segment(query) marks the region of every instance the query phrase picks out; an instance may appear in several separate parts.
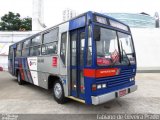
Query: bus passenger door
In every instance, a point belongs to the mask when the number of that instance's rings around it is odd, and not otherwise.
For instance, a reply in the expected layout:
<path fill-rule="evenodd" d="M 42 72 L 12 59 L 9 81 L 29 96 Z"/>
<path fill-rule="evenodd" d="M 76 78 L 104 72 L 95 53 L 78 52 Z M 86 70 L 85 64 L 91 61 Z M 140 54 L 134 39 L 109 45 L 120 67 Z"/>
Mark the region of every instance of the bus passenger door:
<path fill-rule="evenodd" d="M 14 74 L 15 60 L 15 47 L 14 49 L 12 45 L 9 49 L 8 63 L 8 70 L 13 76 Z"/>
<path fill-rule="evenodd" d="M 82 29 L 75 30 L 70 33 L 71 40 L 70 44 L 71 60 L 71 78 L 70 76 L 71 80 L 71 95 L 78 98 L 83 99 L 84 99 L 84 79 L 83 75 L 84 61 L 84 54 L 85 38 L 85 30 L 84 28 Z"/>
<path fill-rule="evenodd" d="M 15 75 L 15 56 L 16 52 L 15 54 L 16 48 L 13 48 L 12 63 L 11 62 L 12 66 L 12 75 Z"/>

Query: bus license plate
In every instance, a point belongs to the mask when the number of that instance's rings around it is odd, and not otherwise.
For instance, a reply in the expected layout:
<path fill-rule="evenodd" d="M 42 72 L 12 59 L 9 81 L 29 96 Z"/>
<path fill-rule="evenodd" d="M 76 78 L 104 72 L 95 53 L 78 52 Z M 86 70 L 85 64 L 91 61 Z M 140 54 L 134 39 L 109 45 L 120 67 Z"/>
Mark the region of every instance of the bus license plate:
<path fill-rule="evenodd" d="M 121 97 L 127 94 L 127 90 L 125 89 L 120 91 L 119 92 L 119 97 Z"/>

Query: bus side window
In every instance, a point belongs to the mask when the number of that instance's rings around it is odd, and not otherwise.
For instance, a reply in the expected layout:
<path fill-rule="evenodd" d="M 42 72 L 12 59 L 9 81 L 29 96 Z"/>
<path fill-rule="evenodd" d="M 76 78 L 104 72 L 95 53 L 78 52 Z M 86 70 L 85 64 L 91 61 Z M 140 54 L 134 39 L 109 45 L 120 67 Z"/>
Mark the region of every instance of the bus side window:
<path fill-rule="evenodd" d="M 21 55 L 21 43 L 18 43 L 17 46 L 16 53 L 16 57 L 20 57 Z"/>
<path fill-rule="evenodd" d="M 30 47 L 30 56 L 36 56 L 40 55 L 40 51 L 41 47 L 39 46 L 33 46 L 35 47 Z"/>
<path fill-rule="evenodd" d="M 53 54 L 57 54 L 57 44 L 59 43 L 55 42 L 52 42 L 54 43 L 50 43 L 42 45 L 42 55 Z"/>
<path fill-rule="evenodd" d="M 61 45 L 60 56 L 64 65 L 66 65 L 66 50 L 67 36 L 67 32 L 63 33 L 62 32 L 61 41 Z"/>
<path fill-rule="evenodd" d="M 36 35 L 33 39 L 32 37 L 31 43 L 31 46 L 36 46 L 41 44 L 41 39 L 39 34 L 37 37 Z"/>
<path fill-rule="evenodd" d="M 9 58 L 12 59 L 13 57 L 13 47 L 11 45 L 9 48 Z"/>
<path fill-rule="evenodd" d="M 28 56 L 29 54 L 29 49 L 30 43 L 30 39 L 27 40 L 23 42 L 22 52 L 22 56 Z"/>
<path fill-rule="evenodd" d="M 58 28 L 54 28 L 56 29 L 52 29 L 52 30 L 48 32 L 43 34 L 43 44 L 50 43 L 56 41 L 58 41 Z"/>
<path fill-rule="evenodd" d="M 42 49 L 41 53 L 42 51 L 42 55 L 53 54 L 57 54 L 58 50 L 58 28 L 54 28 L 56 29 L 53 29 L 49 31 L 48 32 L 43 34 L 43 38 Z"/>
<path fill-rule="evenodd" d="M 41 47 L 40 44 L 41 46 L 41 39 L 40 35 L 38 35 L 36 36 L 31 39 L 30 50 L 30 56 L 36 56 L 40 55 L 40 51 Z"/>

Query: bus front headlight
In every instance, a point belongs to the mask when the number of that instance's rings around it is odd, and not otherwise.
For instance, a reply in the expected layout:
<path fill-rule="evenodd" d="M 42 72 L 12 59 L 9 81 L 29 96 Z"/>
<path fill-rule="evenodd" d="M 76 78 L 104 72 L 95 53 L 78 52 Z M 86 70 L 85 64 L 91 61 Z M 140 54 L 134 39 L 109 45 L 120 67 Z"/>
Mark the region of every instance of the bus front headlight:
<path fill-rule="evenodd" d="M 129 81 L 134 81 L 136 79 L 133 77 L 129 79 L 131 80 Z"/>
<path fill-rule="evenodd" d="M 97 87 L 97 89 L 101 89 L 102 88 L 101 84 L 98 84 Z"/>
<path fill-rule="evenodd" d="M 106 88 L 106 84 L 102 84 L 102 88 Z"/>

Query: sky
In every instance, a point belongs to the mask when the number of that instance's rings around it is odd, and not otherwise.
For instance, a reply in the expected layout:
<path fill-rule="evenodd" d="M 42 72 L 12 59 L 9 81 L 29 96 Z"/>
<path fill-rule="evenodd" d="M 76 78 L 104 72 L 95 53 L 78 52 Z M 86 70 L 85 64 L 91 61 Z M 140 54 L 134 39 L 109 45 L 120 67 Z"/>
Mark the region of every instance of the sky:
<path fill-rule="evenodd" d="M 93 11 L 105 13 L 111 13 L 109 12 L 115 13 L 113 12 L 124 13 L 138 13 L 145 12 L 151 15 L 152 16 L 154 16 L 154 13 L 157 12 L 160 14 L 160 0 L 44 0 L 44 23 L 49 27 L 59 23 L 62 22 L 62 11 L 68 8 L 74 10 L 79 14 L 88 11 Z M 19 14 L 23 17 L 27 17 L 28 16 L 32 17 L 33 0 L 0 0 L 0 16 L 4 15 L 4 14 L 9 12 L 7 11 L 11 11 L 15 13 L 21 13 Z"/>

